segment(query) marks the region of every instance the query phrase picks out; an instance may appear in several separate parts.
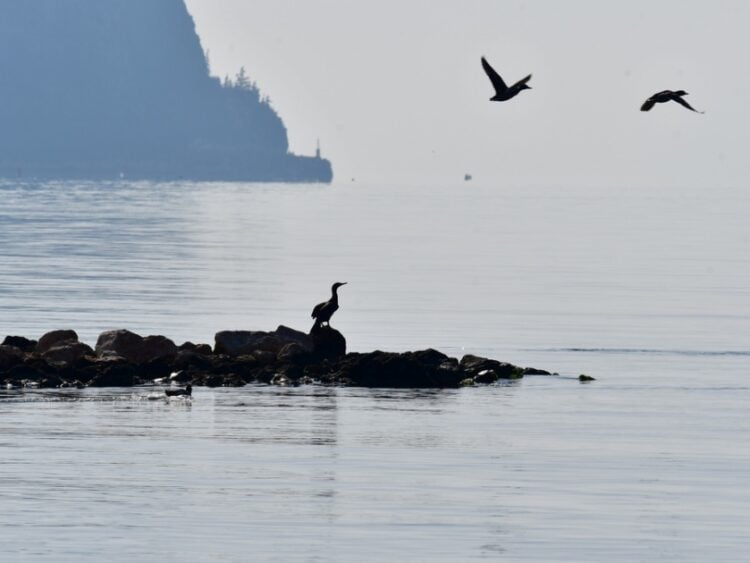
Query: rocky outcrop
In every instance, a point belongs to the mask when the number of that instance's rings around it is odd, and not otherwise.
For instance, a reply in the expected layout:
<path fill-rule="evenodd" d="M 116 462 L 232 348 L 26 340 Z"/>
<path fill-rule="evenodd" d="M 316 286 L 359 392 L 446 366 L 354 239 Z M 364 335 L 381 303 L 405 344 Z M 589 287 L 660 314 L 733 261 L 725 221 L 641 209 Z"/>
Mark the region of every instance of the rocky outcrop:
<path fill-rule="evenodd" d="M 489 358 L 467 355 L 459 360 L 433 349 L 400 353 L 379 351 L 367 353 L 346 353 L 346 341 L 341 333 L 329 327 L 318 327 L 309 335 L 281 325 L 274 331 L 224 331 L 216 334 L 214 348 L 204 344 L 186 343 L 178 347 L 173 341 L 163 336 L 141 336 L 127 330 L 108 331 L 100 335 L 94 349 L 79 341 L 75 331 L 56 331 L 45 334 L 38 342 L 10 336 L 0 348 L 0 381 L 9 387 L 130 386 L 158 381 L 210 386 L 239 386 L 251 383 L 261 383 L 281 386 L 307 384 L 393 388 L 455 388 L 468 385 L 485 385 L 535 374 L 550 374 L 543 370 L 523 368 Z M 24 347 L 12 345 L 6 342 L 14 342 Z"/>

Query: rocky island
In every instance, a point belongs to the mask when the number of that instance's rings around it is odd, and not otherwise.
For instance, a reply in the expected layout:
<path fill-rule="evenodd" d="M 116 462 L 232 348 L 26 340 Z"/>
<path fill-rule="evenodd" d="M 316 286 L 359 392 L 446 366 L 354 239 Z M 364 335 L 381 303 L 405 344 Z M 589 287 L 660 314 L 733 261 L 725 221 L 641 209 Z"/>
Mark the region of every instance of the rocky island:
<path fill-rule="evenodd" d="M 244 72 L 223 81 L 210 75 L 208 62 L 184 0 L 5 0 L 0 5 L 0 177 L 44 179 L 109 179 L 328 182 L 332 179 L 331 163 L 319 155 L 301 156 L 290 153 L 286 129 L 277 112 Z"/>
<path fill-rule="evenodd" d="M 491 359 L 467 354 L 459 360 L 432 349 L 400 353 L 376 351 L 368 353 L 346 353 L 346 339 L 339 331 L 327 326 L 314 328 L 310 334 L 279 325 L 275 331 L 224 331 L 216 334 L 214 345 L 186 342 L 179 346 L 165 336 L 141 336 L 127 330 L 106 331 L 100 335 L 94 348 L 80 341 L 74 330 L 58 330 L 47 333 L 37 340 L 8 335 L 0 346 L 0 381 L 8 388 L 117 387 L 159 383 L 190 383 L 197 386 L 242 386 L 253 383 L 280 385 L 314 384 L 379 388 L 453 388 L 521 378 L 527 375 L 550 375 L 548 371 L 521 367 Z"/>

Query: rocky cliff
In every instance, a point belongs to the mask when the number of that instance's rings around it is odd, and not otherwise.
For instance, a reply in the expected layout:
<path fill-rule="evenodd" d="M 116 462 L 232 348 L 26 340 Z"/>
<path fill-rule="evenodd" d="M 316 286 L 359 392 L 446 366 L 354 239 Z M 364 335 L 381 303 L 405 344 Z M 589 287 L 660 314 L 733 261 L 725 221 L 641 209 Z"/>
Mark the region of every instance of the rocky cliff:
<path fill-rule="evenodd" d="M 331 164 L 325 159 L 289 154 L 285 125 L 250 80 L 223 83 L 209 75 L 208 65 L 191 17 L 182 0 L 2 0 L 0 10 L 0 177 L 127 178 L 270 181 L 331 181 Z"/>

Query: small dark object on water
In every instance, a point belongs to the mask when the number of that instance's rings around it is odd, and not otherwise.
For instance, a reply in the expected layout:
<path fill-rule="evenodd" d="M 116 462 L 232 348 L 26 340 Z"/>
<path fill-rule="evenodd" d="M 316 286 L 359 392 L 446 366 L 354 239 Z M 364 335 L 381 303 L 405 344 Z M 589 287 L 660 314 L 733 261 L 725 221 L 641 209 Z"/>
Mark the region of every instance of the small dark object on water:
<path fill-rule="evenodd" d="M 169 389 L 165 390 L 165 395 L 168 397 L 191 397 L 192 393 L 192 385 L 188 384 L 185 389 Z"/>
<path fill-rule="evenodd" d="M 674 101 L 686 108 L 697 113 L 706 113 L 693 108 L 688 102 L 683 99 L 683 97 L 689 94 L 683 90 L 674 91 L 668 90 L 664 90 L 653 95 L 644 102 L 640 109 L 644 112 L 651 110 L 656 103 L 664 103 L 670 101 Z"/>
<path fill-rule="evenodd" d="M 338 300 L 337 289 L 341 286 L 346 285 L 347 282 L 337 282 L 332 285 L 332 297 L 327 301 L 319 304 L 315 306 L 312 312 L 311 317 L 315 319 L 315 323 L 313 328 L 321 326 L 324 324 L 328 325 L 331 317 L 339 307 L 338 306 Z"/>
<path fill-rule="evenodd" d="M 584 374 L 580 374 L 578 378 L 580 382 L 588 382 L 595 381 L 597 380 L 593 377 Z"/>
<path fill-rule="evenodd" d="M 516 96 L 520 91 L 532 88 L 526 84 L 532 78 L 531 74 L 508 87 L 501 77 L 487 61 L 483 56 L 481 62 L 484 70 L 492 83 L 495 90 L 495 94 L 489 101 L 506 101 Z"/>

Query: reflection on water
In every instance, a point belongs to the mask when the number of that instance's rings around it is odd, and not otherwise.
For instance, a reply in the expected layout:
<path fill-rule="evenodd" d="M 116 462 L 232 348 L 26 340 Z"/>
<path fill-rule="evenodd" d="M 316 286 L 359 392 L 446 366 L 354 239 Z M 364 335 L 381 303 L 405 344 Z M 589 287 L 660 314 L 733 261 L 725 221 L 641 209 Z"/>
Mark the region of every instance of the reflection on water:
<path fill-rule="evenodd" d="M 253 560 L 306 561 L 445 561 L 505 557 L 510 560 L 627 561 L 661 559 L 685 561 L 737 560 L 746 525 L 750 453 L 723 444 L 743 439 L 750 428 L 746 415 L 747 389 L 720 389 L 708 383 L 687 388 L 603 380 L 585 387 L 570 378 L 532 377 L 510 386 L 442 391 L 250 386 L 238 389 L 195 389 L 193 402 L 153 401 L 154 388 L 46 391 L 4 391 L 0 397 L 0 503 L 0 537 L 9 560 L 54 561 L 146 560 L 179 561 Z"/>

